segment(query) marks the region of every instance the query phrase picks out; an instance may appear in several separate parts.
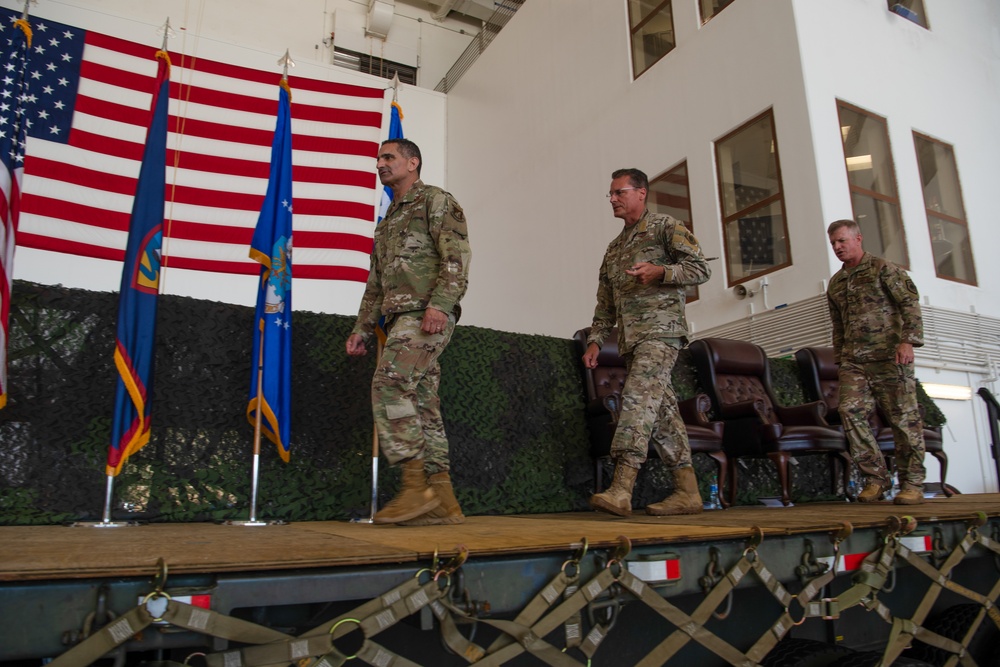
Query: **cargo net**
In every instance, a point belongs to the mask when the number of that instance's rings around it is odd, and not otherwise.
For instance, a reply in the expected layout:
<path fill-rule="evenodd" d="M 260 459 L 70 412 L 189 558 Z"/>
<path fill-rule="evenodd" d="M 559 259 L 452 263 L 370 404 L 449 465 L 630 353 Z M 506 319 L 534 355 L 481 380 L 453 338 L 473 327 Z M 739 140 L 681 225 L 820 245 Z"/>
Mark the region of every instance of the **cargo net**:
<path fill-rule="evenodd" d="M 118 294 L 15 281 L 10 313 L 9 404 L 0 411 L 0 525 L 41 525 L 102 518 L 117 372 L 114 363 Z M 594 484 L 594 460 L 590 457 L 580 359 L 570 339 L 512 333 L 460 324 L 442 358 L 441 403 L 449 443 L 454 487 L 465 515 L 566 512 L 586 509 Z M 113 520 L 160 522 L 222 521 L 247 517 L 250 494 L 253 429 L 246 416 L 251 380 L 253 308 L 165 294 L 159 300 L 150 443 L 130 457 L 114 481 Z M 295 310 L 293 320 L 291 440 L 290 462 L 284 464 L 269 441 L 261 444 L 259 517 L 270 520 L 301 521 L 342 520 L 370 515 L 373 428 L 370 389 L 376 354 L 350 358 L 343 348 L 355 318 Z M 772 463 L 764 459 L 741 461 L 739 501 L 745 505 L 779 492 Z M 672 485 L 670 471 L 658 460 L 651 460 L 639 475 L 634 496 L 637 506 L 659 501 Z M 808 489 L 823 489 L 829 473 L 825 457 L 803 457 L 795 470 L 796 502 L 810 499 Z M 803 400 L 793 361 L 774 360 L 775 384 L 793 405 Z M 688 354 L 674 368 L 674 387 L 682 400 L 700 390 Z M 397 470 L 381 466 L 378 502 L 381 507 L 399 490 Z M 706 497 L 713 465 L 700 454 L 693 459 Z"/>
<path fill-rule="evenodd" d="M 741 666 L 767 664 L 770 656 L 790 647 L 801 652 L 803 643 L 782 642 L 791 629 L 811 618 L 835 620 L 847 609 L 860 606 L 891 627 L 885 649 L 851 665 L 891 665 L 915 640 L 937 653 L 942 665 L 976 665 L 968 653 L 970 641 L 983 623 L 1000 627 L 996 603 L 1000 590 L 1000 577 L 993 578 L 991 589 L 982 593 L 951 581 L 952 571 L 976 549 L 1000 566 L 1000 524 L 994 523 L 989 537 L 981 531 L 988 521 L 984 513 L 969 521 L 964 535 L 950 551 L 939 544 L 923 555 L 908 547 L 904 538 L 917 524 L 911 517 L 890 517 L 882 533 L 882 547 L 865 556 L 848 589 L 832 598 L 823 594 L 838 572 L 840 544 L 853 532 L 849 523 L 833 535 L 833 566 L 821 567 L 807 550 L 797 574 L 801 585 L 793 594 L 765 564 L 762 532 L 754 527 L 738 560 L 723 571 L 715 557 L 700 583 L 705 595 L 691 612 L 682 609 L 628 570 L 629 540 L 621 536 L 618 547 L 598 559 L 596 574 L 582 581 L 582 564 L 588 556 L 586 540 L 513 620 L 490 619 L 475 611 L 461 588 L 461 569 L 469 554 L 462 547 L 448 562 L 437 562 L 374 599 L 297 636 L 171 599 L 164 588 L 166 576 L 164 564 L 152 590 L 139 606 L 116 618 L 52 662 L 49 667 L 75 667 L 92 663 L 156 622 L 243 644 L 238 648 L 199 656 L 211 667 L 253 667 L 288 663 L 303 667 L 337 667 L 354 660 L 373 666 L 420 667 L 378 641 L 381 634 L 414 614 L 429 609 L 437 623 L 444 645 L 470 665 L 492 667 L 512 663 L 526 654 L 547 665 L 562 667 L 589 665 L 601 643 L 615 631 L 614 622 L 591 613 L 595 605 L 607 608 L 608 600 L 637 603 L 664 620 L 671 629 L 663 633 L 664 639 L 635 664 L 641 667 L 669 664 L 687 644 L 696 643 L 727 664 Z M 769 625 L 749 647 L 737 648 L 708 626 L 712 623 L 748 623 L 747 614 L 731 614 L 733 590 L 752 577 L 775 600 L 778 613 L 765 619 Z M 904 615 L 889 608 L 879 597 L 893 586 L 895 568 L 910 565 L 930 582 L 917 607 Z M 972 612 L 962 633 L 938 633 L 925 622 L 939 596 L 946 590 L 964 599 Z M 473 642 L 468 626 L 490 626 L 498 635 L 490 644 Z M 756 620 L 768 613 L 764 604 L 751 610 Z M 353 649 L 345 649 L 348 636 L 354 636 Z"/>
<path fill-rule="evenodd" d="M 9 403 L 0 413 L 0 525 L 32 525 L 94 520 L 102 516 L 117 374 L 114 363 L 118 295 L 16 281 L 10 310 Z M 570 340 L 460 325 L 442 359 L 441 401 L 451 447 L 452 478 L 466 514 L 542 513 L 584 509 L 593 483 L 579 362 Z M 159 299 L 150 443 L 130 457 L 115 480 L 111 519 L 157 522 L 219 521 L 246 517 L 249 503 L 254 429 L 246 415 L 252 378 L 253 308 L 165 294 Z M 293 318 L 291 441 L 289 463 L 284 463 L 268 440 L 260 445 L 260 517 L 288 521 L 340 520 L 369 515 L 373 427 L 370 390 L 376 355 L 372 349 L 365 358 L 348 357 L 344 346 L 355 318 L 295 310 Z M 382 465 L 378 505 L 385 505 L 398 491 L 398 471 Z"/>

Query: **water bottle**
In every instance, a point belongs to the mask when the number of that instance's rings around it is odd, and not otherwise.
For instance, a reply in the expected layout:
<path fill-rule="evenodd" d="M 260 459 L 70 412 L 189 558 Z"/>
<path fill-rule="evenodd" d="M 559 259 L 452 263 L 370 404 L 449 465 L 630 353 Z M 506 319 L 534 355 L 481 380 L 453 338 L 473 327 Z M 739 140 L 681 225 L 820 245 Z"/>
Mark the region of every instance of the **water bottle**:
<path fill-rule="evenodd" d="M 895 474 L 889 476 L 890 485 L 889 489 L 885 490 L 884 500 L 888 501 L 892 501 L 897 493 L 898 488 Z"/>
<path fill-rule="evenodd" d="M 717 478 L 713 474 L 709 488 L 709 497 L 707 503 L 705 503 L 705 509 L 721 509 L 721 504 L 720 502 Z"/>

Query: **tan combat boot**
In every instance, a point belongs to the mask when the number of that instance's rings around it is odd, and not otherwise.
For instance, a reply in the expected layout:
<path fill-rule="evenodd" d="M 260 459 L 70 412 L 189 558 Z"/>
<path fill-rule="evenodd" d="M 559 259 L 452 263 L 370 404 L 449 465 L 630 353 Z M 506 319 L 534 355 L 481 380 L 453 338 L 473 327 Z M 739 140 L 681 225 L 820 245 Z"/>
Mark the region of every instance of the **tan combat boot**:
<path fill-rule="evenodd" d="M 411 520 L 401 521 L 399 525 L 414 526 L 451 524 L 458 524 L 463 523 L 465 519 L 455 495 L 448 470 L 431 475 L 428 479 L 429 485 L 440 501 L 440 505 L 426 513 Z"/>
<path fill-rule="evenodd" d="M 425 476 L 423 459 L 412 459 L 403 464 L 402 475 L 402 487 L 398 495 L 373 517 L 373 524 L 392 524 L 413 519 L 434 509 L 440 505 L 441 501 L 428 484 Z"/>
<path fill-rule="evenodd" d="M 606 491 L 591 496 L 589 503 L 593 509 L 625 517 L 630 516 L 632 509 L 631 505 L 632 493 L 638 470 L 621 462 L 616 462 L 612 484 Z"/>
<path fill-rule="evenodd" d="M 884 498 L 886 489 L 879 484 L 874 482 L 869 482 L 861 492 L 857 495 L 857 501 L 861 503 L 869 503 L 883 500 Z"/>
<path fill-rule="evenodd" d="M 905 487 L 893 499 L 893 503 L 897 505 L 910 505 L 921 504 L 924 502 L 924 498 L 922 490 L 914 487 Z"/>
<path fill-rule="evenodd" d="M 703 511 L 703 505 L 698 489 L 696 476 L 693 467 L 687 466 L 675 469 L 673 474 L 675 486 L 674 492 L 661 502 L 652 504 L 646 507 L 647 514 L 661 516 L 699 513 Z"/>

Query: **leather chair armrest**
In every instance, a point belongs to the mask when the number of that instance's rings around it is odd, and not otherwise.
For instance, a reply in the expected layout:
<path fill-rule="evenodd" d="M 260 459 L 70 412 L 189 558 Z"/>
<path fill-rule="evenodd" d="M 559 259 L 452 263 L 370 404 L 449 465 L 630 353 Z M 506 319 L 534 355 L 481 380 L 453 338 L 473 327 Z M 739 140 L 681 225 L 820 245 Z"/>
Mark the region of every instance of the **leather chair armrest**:
<path fill-rule="evenodd" d="M 708 413 L 711 408 L 711 400 L 707 395 L 702 393 L 685 400 L 678 403 L 679 411 L 684 422 L 688 424 L 702 426 L 710 428 L 712 423 L 708 417 Z"/>
<path fill-rule="evenodd" d="M 775 406 L 775 411 L 781 423 L 788 425 L 807 425 L 830 426 L 825 419 L 827 411 L 827 405 L 822 401 L 815 401 L 808 403 L 789 407 Z"/>
<path fill-rule="evenodd" d="M 751 417 L 755 417 L 765 424 L 770 423 L 766 411 L 766 407 L 763 401 L 758 399 L 735 403 L 725 404 L 720 407 L 721 415 L 722 419 L 734 419 Z"/>

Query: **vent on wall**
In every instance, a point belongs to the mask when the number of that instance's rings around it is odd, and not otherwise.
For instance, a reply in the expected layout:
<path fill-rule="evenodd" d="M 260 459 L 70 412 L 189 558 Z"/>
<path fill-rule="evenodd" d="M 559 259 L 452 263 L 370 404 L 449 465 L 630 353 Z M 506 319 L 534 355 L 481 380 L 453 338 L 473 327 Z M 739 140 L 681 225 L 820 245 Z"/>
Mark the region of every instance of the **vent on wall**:
<path fill-rule="evenodd" d="M 925 305 L 922 309 L 925 346 L 916 349 L 917 364 L 921 366 L 988 374 L 1000 358 L 1000 319 L 969 312 L 957 311 Z M 790 355 L 804 346 L 831 346 L 831 330 L 826 295 L 818 295 L 781 308 L 754 314 L 731 323 L 696 332 L 695 338 L 722 337 L 752 342 L 763 347 L 768 356 L 775 357 Z"/>
<path fill-rule="evenodd" d="M 388 79 L 392 79 L 394 75 L 398 75 L 399 81 L 407 84 L 416 85 L 417 68 L 349 50 L 336 47 L 334 51 L 334 64 L 348 69 L 373 75 Z"/>

